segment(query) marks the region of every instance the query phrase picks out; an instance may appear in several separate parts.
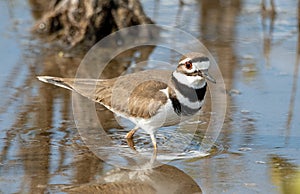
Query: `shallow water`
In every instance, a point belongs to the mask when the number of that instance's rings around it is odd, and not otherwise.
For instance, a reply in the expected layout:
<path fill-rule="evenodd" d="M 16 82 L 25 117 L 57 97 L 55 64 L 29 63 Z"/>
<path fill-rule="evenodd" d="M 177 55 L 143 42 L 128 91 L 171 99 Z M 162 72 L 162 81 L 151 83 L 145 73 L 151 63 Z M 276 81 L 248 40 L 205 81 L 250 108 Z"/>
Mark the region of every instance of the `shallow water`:
<path fill-rule="evenodd" d="M 213 148 L 206 157 L 191 157 L 199 148 L 199 142 L 208 123 L 211 108 L 207 104 L 200 117 L 199 130 L 195 139 L 182 153 L 183 157 L 151 170 L 139 171 L 123 170 L 102 161 L 87 148 L 79 135 L 73 118 L 72 95 L 69 91 L 39 82 L 35 75 L 49 75 L 73 78 L 84 53 L 67 53 L 62 57 L 60 48 L 51 48 L 29 31 L 37 16 L 31 11 L 30 4 L 26 1 L 1 1 L 0 39 L 1 63 L 0 89 L 1 93 L 0 112 L 0 175 L 0 192 L 5 193 L 55 193 L 90 192 L 99 191 L 112 193 L 117 188 L 129 192 L 148 192 L 171 193 L 177 192 L 193 193 L 202 191 L 204 193 L 300 193 L 300 162 L 299 149 L 300 145 L 299 56 L 299 17 L 298 3 L 294 1 L 275 1 L 276 14 L 273 14 L 267 0 L 267 11 L 262 11 L 259 1 L 188 1 L 181 8 L 177 1 L 142 1 L 145 11 L 157 24 L 166 25 L 183 29 L 199 39 L 210 51 L 218 63 L 226 85 L 227 95 L 227 111 L 224 125 Z M 175 52 L 159 47 L 143 47 L 138 52 L 132 51 L 122 54 L 114 64 L 104 72 L 103 77 L 115 77 L 124 72 L 129 73 L 147 69 L 159 69 L 162 65 L 153 62 L 133 64 L 133 59 L 163 60 L 173 64 L 177 61 Z M 98 116 L 108 134 L 126 150 L 131 151 L 123 137 L 132 125 L 128 122 L 115 117 L 111 112 L 99 106 Z M 161 148 L 167 139 L 183 137 L 179 143 L 169 144 L 173 148 L 183 146 L 193 137 L 188 123 L 175 127 L 168 127 L 158 133 L 158 142 Z M 137 150 L 151 153 L 151 142 L 149 137 L 141 131 L 134 140 Z M 111 161 L 122 164 L 135 162 L 114 156 Z M 161 150 L 157 155 L 163 160 L 169 159 L 172 155 Z M 174 68 L 170 65 L 163 68 L 169 70 Z M 180 40 L 183 46 L 185 40 Z"/>

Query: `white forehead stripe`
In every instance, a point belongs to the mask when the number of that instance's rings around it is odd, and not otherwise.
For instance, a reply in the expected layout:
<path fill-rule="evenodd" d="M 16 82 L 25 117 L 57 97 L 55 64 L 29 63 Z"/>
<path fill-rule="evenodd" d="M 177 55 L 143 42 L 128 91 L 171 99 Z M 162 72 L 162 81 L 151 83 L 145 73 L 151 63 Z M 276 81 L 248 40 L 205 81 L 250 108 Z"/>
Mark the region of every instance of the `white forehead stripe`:
<path fill-rule="evenodd" d="M 184 64 L 186 62 L 191 61 L 191 58 L 186 58 L 182 60 L 178 63 L 180 64 Z"/>

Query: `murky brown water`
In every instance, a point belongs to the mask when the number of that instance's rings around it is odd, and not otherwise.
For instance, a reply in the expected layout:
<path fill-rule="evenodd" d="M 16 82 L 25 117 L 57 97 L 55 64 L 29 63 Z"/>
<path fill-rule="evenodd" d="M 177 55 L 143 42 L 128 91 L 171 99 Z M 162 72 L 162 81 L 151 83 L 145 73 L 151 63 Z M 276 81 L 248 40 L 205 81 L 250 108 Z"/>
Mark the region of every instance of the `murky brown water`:
<path fill-rule="evenodd" d="M 198 192 L 209 193 L 300 193 L 300 161 L 299 150 L 300 146 L 299 55 L 299 17 L 298 2 L 292 1 L 275 1 L 276 15 L 271 11 L 269 1 L 266 2 L 267 11 L 263 11 L 260 5 L 261 1 L 243 1 L 239 0 L 225 1 L 210 0 L 202 1 L 187 1 L 186 5 L 180 7 L 177 1 L 142 1 L 147 15 L 159 24 L 177 27 L 197 36 L 211 52 L 217 61 L 222 72 L 228 92 L 227 113 L 224 125 L 216 143 L 216 150 L 209 157 L 175 160 L 163 166 L 144 172 L 119 169 L 102 161 L 89 151 L 80 138 L 73 118 L 71 93 L 63 89 L 39 82 L 35 75 L 48 75 L 66 77 L 73 77 L 84 53 L 67 53 L 62 57 L 60 50 L 46 45 L 29 31 L 34 19 L 28 1 L 0 1 L 1 16 L 0 25 L 1 74 L 0 79 L 1 100 L 0 105 L 0 193 L 77 193 L 108 192 L 113 193 L 118 191 L 144 193 L 194 193 Z M 160 48 L 145 47 L 138 50 L 143 54 L 137 59 L 134 51 L 129 51 L 119 56 L 105 72 L 103 77 L 116 77 L 124 72 L 128 73 L 148 69 L 159 68 L 151 63 L 141 66 L 132 65 L 128 59 L 135 57 L 137 62 L 147 59 L 163 59 L 174 63 L 174 53 Z M 99 118 L 109 134 L 126 133 L 115 119 L 112 113 L 99 106 Z M 137 146 L 149 146 L 149 138 L 138 133 Z M 205 129 L 209 107 L 205 107 L 202 117 L 203 124 L 199 127 Z M 127 145 L 121 139 L 120 144 Z"/>

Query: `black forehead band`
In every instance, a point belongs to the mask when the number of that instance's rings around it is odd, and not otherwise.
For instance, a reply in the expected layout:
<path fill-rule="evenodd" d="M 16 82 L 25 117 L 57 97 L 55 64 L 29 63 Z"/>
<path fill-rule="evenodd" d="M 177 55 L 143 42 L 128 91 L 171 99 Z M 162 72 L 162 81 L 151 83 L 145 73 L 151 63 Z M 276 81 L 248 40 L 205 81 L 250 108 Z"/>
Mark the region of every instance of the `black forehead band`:
<path fill-rule="evenodd" d="M 194 58 L 190 61 L 195 62 L 200 62 L 209 61 L 209 58 L 207 57 L 196 57 L 198 58 Z"/>

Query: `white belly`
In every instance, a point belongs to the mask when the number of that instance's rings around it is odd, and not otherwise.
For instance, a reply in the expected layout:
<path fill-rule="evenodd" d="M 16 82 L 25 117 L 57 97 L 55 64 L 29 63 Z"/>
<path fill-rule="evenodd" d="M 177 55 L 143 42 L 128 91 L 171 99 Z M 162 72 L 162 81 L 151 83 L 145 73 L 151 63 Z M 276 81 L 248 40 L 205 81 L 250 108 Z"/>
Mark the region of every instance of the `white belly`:
<path fill-rule="evenodd" d="M 161 127 L 175 125 L 181 122 L 182 121 L 186 120 L 186 117 L 182 117 L 177 115 L 174 111 L 171 101 L 172 100 L 168 100 L 166 104 L 163 106 L 161 108 L 157 114 L 150 118 L 149 119 L 137 118 L 130 117 L 129 119 L 138 126 L 143 129 L 148 133 L 152 133 L 156 131 L 157 129 Z"/>

